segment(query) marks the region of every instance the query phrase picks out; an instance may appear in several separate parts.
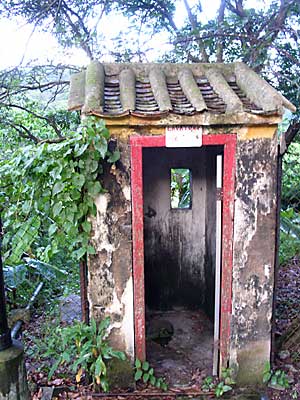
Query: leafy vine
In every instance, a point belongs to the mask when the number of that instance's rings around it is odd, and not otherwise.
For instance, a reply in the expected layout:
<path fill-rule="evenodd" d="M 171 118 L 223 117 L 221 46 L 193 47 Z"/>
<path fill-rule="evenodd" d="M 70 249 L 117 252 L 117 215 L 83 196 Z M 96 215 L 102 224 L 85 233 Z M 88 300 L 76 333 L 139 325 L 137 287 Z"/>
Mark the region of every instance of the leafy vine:
<path fill-rule="evenodd" d="M 25 254 L 48 263 L 59 252 L 66 251 L 78 260 L 86 254 L 93 254 L 96 250 L 88 243 L 92 226 L 87 217 L 96 214 L 96 208 L 94 202 L 95 197 L 104 190 L 98 178 L 103 171 L 103 162 L 116 162 L 120 155 L 118 151 L 110 152 L 108 148 L 109 132 L 103 121 L 93 117 L 88 117 L 82 123 L 76 132 L 70 133 L 68 137 L 58 143 L 43 142 L 38 144 L 32 144 L 16 149 L 9 159 L 0 161 L 1 188 L 0 205 L 5 233 L 3 241 L 3 257 L 6 265 L 17 265 Z"/>

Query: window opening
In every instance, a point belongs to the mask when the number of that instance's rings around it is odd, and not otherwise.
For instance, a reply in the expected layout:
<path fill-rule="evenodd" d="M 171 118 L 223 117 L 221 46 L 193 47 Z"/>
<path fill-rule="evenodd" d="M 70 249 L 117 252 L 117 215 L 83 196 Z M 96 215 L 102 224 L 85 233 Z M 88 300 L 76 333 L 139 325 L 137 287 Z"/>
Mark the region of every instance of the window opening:
<path fill-rule="evenodd" d="M 186 168 L 171 168 L 171 209 L 190 209 L 191 207 L 192 194 L 191 193 L 191 170 Z"/>

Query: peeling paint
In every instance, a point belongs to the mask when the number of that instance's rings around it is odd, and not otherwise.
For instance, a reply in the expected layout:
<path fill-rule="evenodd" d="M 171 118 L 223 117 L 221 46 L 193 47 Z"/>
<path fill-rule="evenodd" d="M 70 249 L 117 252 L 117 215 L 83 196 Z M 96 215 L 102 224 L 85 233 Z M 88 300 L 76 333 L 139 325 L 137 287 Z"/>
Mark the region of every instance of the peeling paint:
<path fill-rule="evenodd" d="M 131 200 L 131 190 L 129 186 L 126 186 L 122 188 L 123 193 L 126 200 L 129 201 Z"/>
<path fill-rule="evenodd" d="M 247 362 L 250 370 L 255 364 L 262 365 L 269 360 L 270 353 L 265 351 L 259 354 L 248 352 L 247 348 L 258 346 L 262 341 L 270 349 L 274 268 L 276 212 L 276 169 L 277 143 L 276 139 L 257 139 L 238 142 L 234 234 L 233 296 L 233 304 L 231 348 L 231 363 L 245 371 Z M 262 374 L 258 367 L 256 373 Z"/>
<path fill-rule="evenodd" d="M 270 277 L 271 269 L 271 265 L 265 264 L 264 267 L 264 272 L 266 279 L 269 279 Z"/>
<path fill-rule="evenodd" d="M 248 256 L 247 249 L 253 238 L 257 230 L 257 225 L 258 215 L 268 215 L 275 206 L 276 198 L 274 190 L 274 175 L 268 160 L 269 156 L 274 161 L 276 146 L 272 145 L 268 145 L 266 151 L 260 151 L 266 141 L 259 140 L 248 142 L 240 146 L 240 156 L 237 162 L 238 178 L 236 191 L 235 210 L 235 237 L 242 241 L 243 245 L 243 251 L 239 255 L 239 259 L 240 267 L 243 268 L 246 264 Z"/>
<path fill-rule="evenodd" d="M 120 330 L 125 342 L 125 350 L 128 355 L 132 358 L 134 357 L 134 343 L 133 320 L 133 288 L 132 277 L 130 277 L 126 284 L 121 300 L 119 300 L 116 291 L 114 289 L 112 302 L 106 308 L 105 312 L 110 315 L 120 314 L 124 315 L 122 320 L 113 320 L 109 328 L 109 332 L 111 332 L 115 329 Z"/>
<path fill-rule="evenodd" d="M 132 360 L 134 356 L 133 296 L 131 242 L 131 211 L 129 169 L 129 147 L 127 142 L 118 141 L 117 145 L 121 151 L 121 158 L 113 165 L 105 165 L 101 184 L 105 187 L 107 193 L 102 193 L 95 198 L 96 216 L 90 218 L 92 226 L 91 241 L 96 251 L 96 255 L 90 255 L 88 259 L 88 299 L 91 316 L 99 320 L 106 316 L 110 316 L 111 324 L 109 330 L 109 338 L 113 347 L 125 351 Z"/>
<path fill-rule="evenodd" d="M 127 283 L 122 298 L 122 302 L 125 306 L 124 319 L 123 317 L 122 331 L 125 337 L 126 348 L 127 354 L 131 356 L 132 359 L 134 359 L 134 330 L 133 321 L 134 317 L 133 302 L 133 283 L 131 276 Z"/>
<path fill-rule="evenodd" d="M 229 224 L 234 229 L 233 242 L 233 271 L 226 275 L 226 266 L 231 262 L 232 250 L 232 234 L 223 237 L 223 273 L 222 291 L 223 295 L 221 310 L 228 313 L 221 326 L 221 334 L 227 335 L 230 340 L 230 363 L 236 371 L 245 370 L 256 365 L 254 358 L 258 359 L 257 365 L 261 365 L 268 359 L 271 327 L 275 244 L 276 204 L 276 169 L 277 143 L 276 138 L 248 138 L 248 128 L 237 128 L 236 132 L 239 139 L 237 144 L 236 165 L 231 164 L 232 177 L 231 194 L 225 193 L 223 206 L 227 211 L 223 217 L 223 229 Z M 134 200 L 137 196 L 132 190 L 130 180 L 130 151 L 127 139 L 122 139 L 114 131 L 121 157 L 115 164 L 104 167 L 103 184 L 107 191 L 96 198 L 97 215 L 91 219 L 92 225 L 91 243 L 95 246 L 96 254 L 89 256 L 88 287 L 88 296 L 91 314 L 99 319 L 106 315 L 111 316 L 110 339 L 114 347 L 125 351 L 133 360 L 135 349 L 141 351 L 145 335 L 143 321 L 145 309 L 141 304 L 134 311 L 133 296 L 144 298 L 144 271 L 138 277 L 138 282 L 133 280 L 131 193 Z M 166 213 L 161 213 L 160 235 L 167 233 L 165 241 L 177 236 L 179 254 L 190 248 L 182 242 L 182 222 L 176 220 L 169 221 Z M 201 255 L 190 259 L 194 263 L 206 263 L 207 249 L 202 246 Z M 139 163 L 132 174 L 137 179 L 141 179 L 139 169 L 142 169 L 142 152 L 139 148 Z M 250 355 L 251 346 L 259 349 L 262 343 L 266 345 L 267 351 Z M 194 239 L 199 249 L 205 238 L 203 234 L 197 234 Z M 131 133 L 146 132 L 147 126 L 131 128 Z M 155 232 L 150 229 L 144 244 L 149 245 Z M 205 140 L 218 132 L 211 128 L 205 131 Z M 227 343 L 223 342 L 221 351 L 227 361 Z M 143 245 L 144 233 L 139 231 L 138 239 Z M 232 127 L 219 129 L 225 131 L 236 138 L 232 133 Z M 143 221 L 143 207 L 140 209 L 139 222 Z M 135 260 L 142 256 L 144 261 L 144 254 L 139 251 L 135 256 Z M 198 278 L 204 281 L 205 275 L 201 269 Z M 156 208 L 156 218 L 148 219 L 152 225 L 159 215 Z M 186 267 L 179 262 L 179 267 L 182 275 Z M 233 202 L 234 172 L 235 176 L 235 202 Z M 170 222 L 174 223 L 170 232 L 166 229 Z M 165 129 L 161 127 L 156 133 L 163 134 Z M 275 126 L 270 126 L 268 131 L 270 135 Z M 133 222 L 137 228 L 137 219 L 135 214 Z M 133 145 L 133 156 L 138 153 Z M 228 173 L 228 160 L 224 159 Z M 149 200 L 153 198 L 150 188 Z M 230 178 L 225 174 L 224 181 Z M 233 200 L 228 204 L 229 196 Z M 213 197 L 208 202 L 214 202 Z M 141 189 L 138 196 L 143 194 Z"/>

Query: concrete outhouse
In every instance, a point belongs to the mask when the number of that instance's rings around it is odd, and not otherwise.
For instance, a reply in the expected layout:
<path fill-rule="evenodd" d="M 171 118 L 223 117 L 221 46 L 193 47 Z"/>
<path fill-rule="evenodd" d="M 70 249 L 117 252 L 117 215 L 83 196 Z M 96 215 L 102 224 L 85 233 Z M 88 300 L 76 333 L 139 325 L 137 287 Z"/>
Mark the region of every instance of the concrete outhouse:
<path fill-rule="evenodd" d="M 94 115 L 104 120 L 110 132 L 112 144 L 120 150 L 120 160 L 105 168 L 101 180 L 107 191 L 96 198 L 97 216 L 93 218 L 91 241 L 97 252 L 88 259 L 83 295 L 87 300 L 89 315 L 99 319 L 108 314 L 111 318 L 111 342 L 131 358 L 148 359 L 161 365 L 179 349 L 199 370 L 206 369 L 208 374 L 218 374 L 222 367 L 232 367 L 241 383 L 261 382 L 264 365 L 270 358 L 276 242 L 278 137 L 277 128 L 282 119 L 284 108 L 295 110 L 291 103 L 243 63 L 220 64 L 103 64 L 94 61 L 84 71 L 72 76 L 69 100 L 69 110 L 80 110 L 83 115 Z M 180 374 L 184 376 L 185 366 L 179 365 Z"/>

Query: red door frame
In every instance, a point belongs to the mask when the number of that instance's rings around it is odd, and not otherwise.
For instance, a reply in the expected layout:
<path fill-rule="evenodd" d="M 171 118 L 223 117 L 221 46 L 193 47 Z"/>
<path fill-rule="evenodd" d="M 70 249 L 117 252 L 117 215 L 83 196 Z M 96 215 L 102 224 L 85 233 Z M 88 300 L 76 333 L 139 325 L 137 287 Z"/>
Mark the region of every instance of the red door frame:
<path fill-rule="evenodd" d="M 145 314 L 144 279 L 144 255 L 143 190 L 143 180 L 142 149 L 145 147 L 166 147 L 166 141 L 165 136 L 131 136 L 130 140 L 131 152 L 131 177 L 132 199 L 132 224 L 133 258 L 134 312 L 135 347 L 136 357 L 144 361 L 146 357 Z M 233 232 L 235 173 L 236 134 L 216 134 L 214 135 L 203 135 L 203 146 L 218 145 L 224 146 L 223 193 L 222 234 L 222 269 L 221 292 L 220 339 L 220 366 L 226 366 L 229 358 L 230 326 L 232 303 L 232 271 L 233 249 Z"/>

